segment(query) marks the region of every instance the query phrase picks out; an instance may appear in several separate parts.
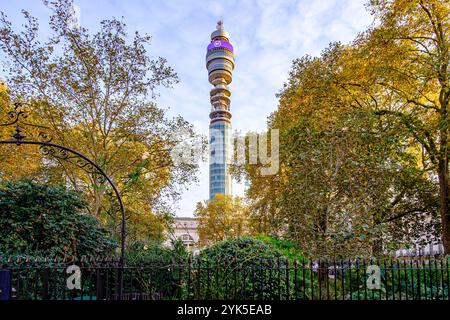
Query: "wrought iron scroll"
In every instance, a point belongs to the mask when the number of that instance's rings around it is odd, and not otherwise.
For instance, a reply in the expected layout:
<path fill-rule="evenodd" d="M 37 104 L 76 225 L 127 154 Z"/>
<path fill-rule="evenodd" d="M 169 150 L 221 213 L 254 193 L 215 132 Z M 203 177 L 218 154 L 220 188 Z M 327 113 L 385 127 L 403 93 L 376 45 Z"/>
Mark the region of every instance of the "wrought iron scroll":
<path fill-rule="evenodd" d="M 29 122 L 29 111 L 30 107 L 24 103 L 17 102 L 13 104 L 13 109 L 6 113 L 9 121 L 3 124 L 0 124 L 0 127 L 14 127 L 14 130 L 10 137 L 17 141 L 37 141 L 47 143 L 51 143 L 53 138 L 48 127 Z M 85 171 L 86 173 L 91 174 L 95 181 L 100 184 L 105 182 L 105 179 L 91 163 L 65 150 L 47 145 L 41 145 L 39 148 L 40 153 L 44 156 L 50 157 L 62 161 L 66 161 Z"/>

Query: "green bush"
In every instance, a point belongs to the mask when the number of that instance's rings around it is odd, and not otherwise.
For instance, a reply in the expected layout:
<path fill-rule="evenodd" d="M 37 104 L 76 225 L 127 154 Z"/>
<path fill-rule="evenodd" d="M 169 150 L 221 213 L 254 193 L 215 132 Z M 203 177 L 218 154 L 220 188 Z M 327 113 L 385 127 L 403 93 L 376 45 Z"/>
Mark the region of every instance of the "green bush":
<path fill-rule="evenodd" d="M 184 269 L 179 267 L 184 265 L 190 256 L 180 241 L 174 241 L 170 246 L 166 246 L 159 242 L 146 243 L 144 242 L 136 242 L 127 246 L 126 257 L 126 264 L 128 268 L 125 271 L 124 277 L 125 291 L 131 293 L 137 293 L 144 292 L 152 296 L 152 299 L 164 299 L 168 297 L 176 297 L 182 294 L 183 283 L 184 279 L 183 274 Z"/>
<path fill-rule="evenodd" d="M 68 190 L 61 186 L 51 186 L 34 182 L 30 180 L 22 180 L 18 181 L 8 181 L 0 186 L 0 255 L 9 257 L 22 255 L 59 257 L 66 256 L 83 256 L 106 255 L 113 251 L 114 244 L 108 237 L 105 231 L 100 227 L 97 219 L 86 214 L 86 203 L 78 193 Z"/>
<path fill-rule="evenodd" d="M 264 299 L 276 299 L 285 295 L 287 290 L 285 281 L 287 274 L 285 270 L 286 259 L 280 251 L 272 246 L 258 239 L 244 237 L 224 241 L 216 244 L 203 250 L 194 262 L 201 265 L 201 272 L 194 272 L 192 284 L 195 289 L 188 292 L 193 292 L 198 297 L 205 297 L 221 299 L 233 298 L 236 299 L 249 299 L 253 298 Z"/>
<path fill-rule="evenodd" d="M 271 236 L 265 236 L 261 235 L 256 237 L 256 239 L 260 240 L 279 250 L 283 255 L 289 259 L 292 264 L 296 261 L 301 261 L 305 259 L 304 255 L 302 253 L 298 247 L 295 243 L 289 240 L 284 240 Z"/>

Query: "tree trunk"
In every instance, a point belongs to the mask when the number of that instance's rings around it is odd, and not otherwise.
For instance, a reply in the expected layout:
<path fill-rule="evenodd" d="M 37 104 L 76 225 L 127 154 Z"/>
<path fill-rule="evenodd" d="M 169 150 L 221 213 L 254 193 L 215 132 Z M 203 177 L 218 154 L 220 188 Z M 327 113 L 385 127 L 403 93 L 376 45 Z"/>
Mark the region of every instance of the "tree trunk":
<path fill-rule="evenodd" d="M 444 85 L 440 93 L 440 100 L 441 108 L 440 110 L 441 118 L 440 141 L 440 146 L 438 162 L 439 195 L 439 199 L 441 223 L 441 236 L 445 254 L 450 254 L 450 224 L 449 199 L 449 179 L 448 156 L 448 95 L 446 86 Z"/>
<path fill-rule="evenodd" d="M 372 256 L 375 257 L 381 257 L 383 254 L 383 240 L 381 235 L 372 245 Z"/>
<path fill-rule="evenodd" d="M 329 248 L 327 248 L 327 241 L 328 216 L 328 207 L 322 208 L 324 209 L 319 210 L 319 215 L 317 218 L 317 222 L 316 220 L 314 226 L 316 237 L 316 243 L 318 252 L 315 253 L 315 255 L 322 256 L 327 256 L 329 253 Z"/>
<path fill-rule="evenodd" d="M 448 203 L 449 195 L 449 190 L 448 167 L 448 157 L 444 156 L 439 162 L 438 174 L 439 182 L 439 202 L 440 206 L 441 226 L 442 230 L 441 232 L 444 249 L 445 254 L 450 254 L 450 215 Z"/>
<path fill-rule="evenodd" d="M 383 235 L 381 231 L 379 231 L 379 233 L 375 235 L 375 239 L 371 239 L 372 243 L 371 246 L 372 252 L 372 256 L 375 257 L 379 257 L 383 256 L 384 251 L 383 248 Z M 383 217 L 381 217 L 379 212 L 376 211 L 372 213 L 374 227 L 378 227 L 382 222 Z"/>
<path fill-rule="evenodd" d="M 440 19 L 439 15 L 436 15 L 437 22 L 435 31 L 436 35 L 438 58 L 438 80 L 441 87 L 439 92 L 440 116 L 440 146 L 438 171 L 440 212 L 442 233 L 441 234 L 445 254 L 450 254 L 450 224 L 449 199 L 449 185 L 448 150 L 449 116 L 449 102 L 450 98 L 449 75 L 449 48 L 448 35 L 445 34 L 444 21 Z"/>

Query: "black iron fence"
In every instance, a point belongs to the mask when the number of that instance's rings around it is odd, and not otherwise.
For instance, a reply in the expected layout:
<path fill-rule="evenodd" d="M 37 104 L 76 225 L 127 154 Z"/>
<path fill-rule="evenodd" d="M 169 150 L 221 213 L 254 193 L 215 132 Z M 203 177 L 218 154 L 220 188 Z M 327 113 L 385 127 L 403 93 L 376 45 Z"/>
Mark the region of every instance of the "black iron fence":
<path fill-rule="evenodd" d="M 119 260 L 111 259 L 83 259 L 79 261 L 40 259 L 10 259 L 6 261 L 0 261 L 0 299 L 35 300 L 165 300 L 192 299 L 293 300 L 449 300 L 450 274 L 448 258 L 439 258 L 427 257 L 403 259 L 368 260 L 364 259 L 332 261 L 328 260 L 306 261 L 270 260 L 264 259 L 249 264 L 245 261 L 208 261 L 195 258 L 189 259 L 128 262 L 122 267 Z M 123 282 L 119 281 L 121 272 L 123 272 Z M 123 295 L 119 295 L 121 282 Z"/>

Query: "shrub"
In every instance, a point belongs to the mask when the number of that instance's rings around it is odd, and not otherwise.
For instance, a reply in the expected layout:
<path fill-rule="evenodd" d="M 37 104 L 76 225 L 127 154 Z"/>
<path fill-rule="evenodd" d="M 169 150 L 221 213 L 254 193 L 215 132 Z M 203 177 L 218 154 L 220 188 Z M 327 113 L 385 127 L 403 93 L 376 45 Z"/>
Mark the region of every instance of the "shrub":
<path fill-rule="evenodd" d="M 289 240 L 284 240 L 271 236 L 265 236 L 261 235 L 256 237 L 256 239 L 260 240 L 279 250 L 283 255 L 289 259 L 292 264 L 295 261 L 301 261 L 305 259 L 303 254 L 295 243 Z"/>
<path fill-rule="evenodd" d="M 286 288 L 285 281 L 286 273 L 284 269 L 286 259 L 280 251 L 272 246 L 258 239 L 244 237 L 224 241 L 216 244 L 203 250 L 195 261 L 196 264 L 202 264 L 201 271 L 194 273 L 193 285 L 199 286 L 196 290 L 189 290 L 189 292 L 195 292 L 198 297 L 208 297 L 220 299 L 228 298 L 241 299 L 249 299 L 253 298 L 264 299 L 276 299 L 286 294 Z"/>
<path fill-rule="evenodd" d="M 30 180 L 7 181 L 0 188 L 0 254 L 7 256 L 27 255 L 34 256 L 48 256 L 52 257 L 73 256 L 105 255 L 112 250 L 114 244 L 108 237 L 104 229 L 100 228 L 98 220 L 91 216 L 84 214 L 86 207 L 86 202 L 81 198 L 80 194 L 60 186 L 50 186 L 34 182 Z"/>
<path fill-rule="evenodd" d="M 163 299 L 170 295 L 172 297 L 181 295 L 181 289 L 183 286 L 183 275 L 182 270 L 175 270 L 175 266 L 180 266 L 188 259 L 189 255 L 185 248 L 180 241 L 174 241 L 170 246 L 166 246 L 160 242 L 156 242 L 148 243 L 139 241 L 129 245 L 126 252 L 126 263 L 128 267 L 124 275 L 125 288 L 127 292 L 134 293 L 144 292 L 151 295 L 153 299 Z"/>

